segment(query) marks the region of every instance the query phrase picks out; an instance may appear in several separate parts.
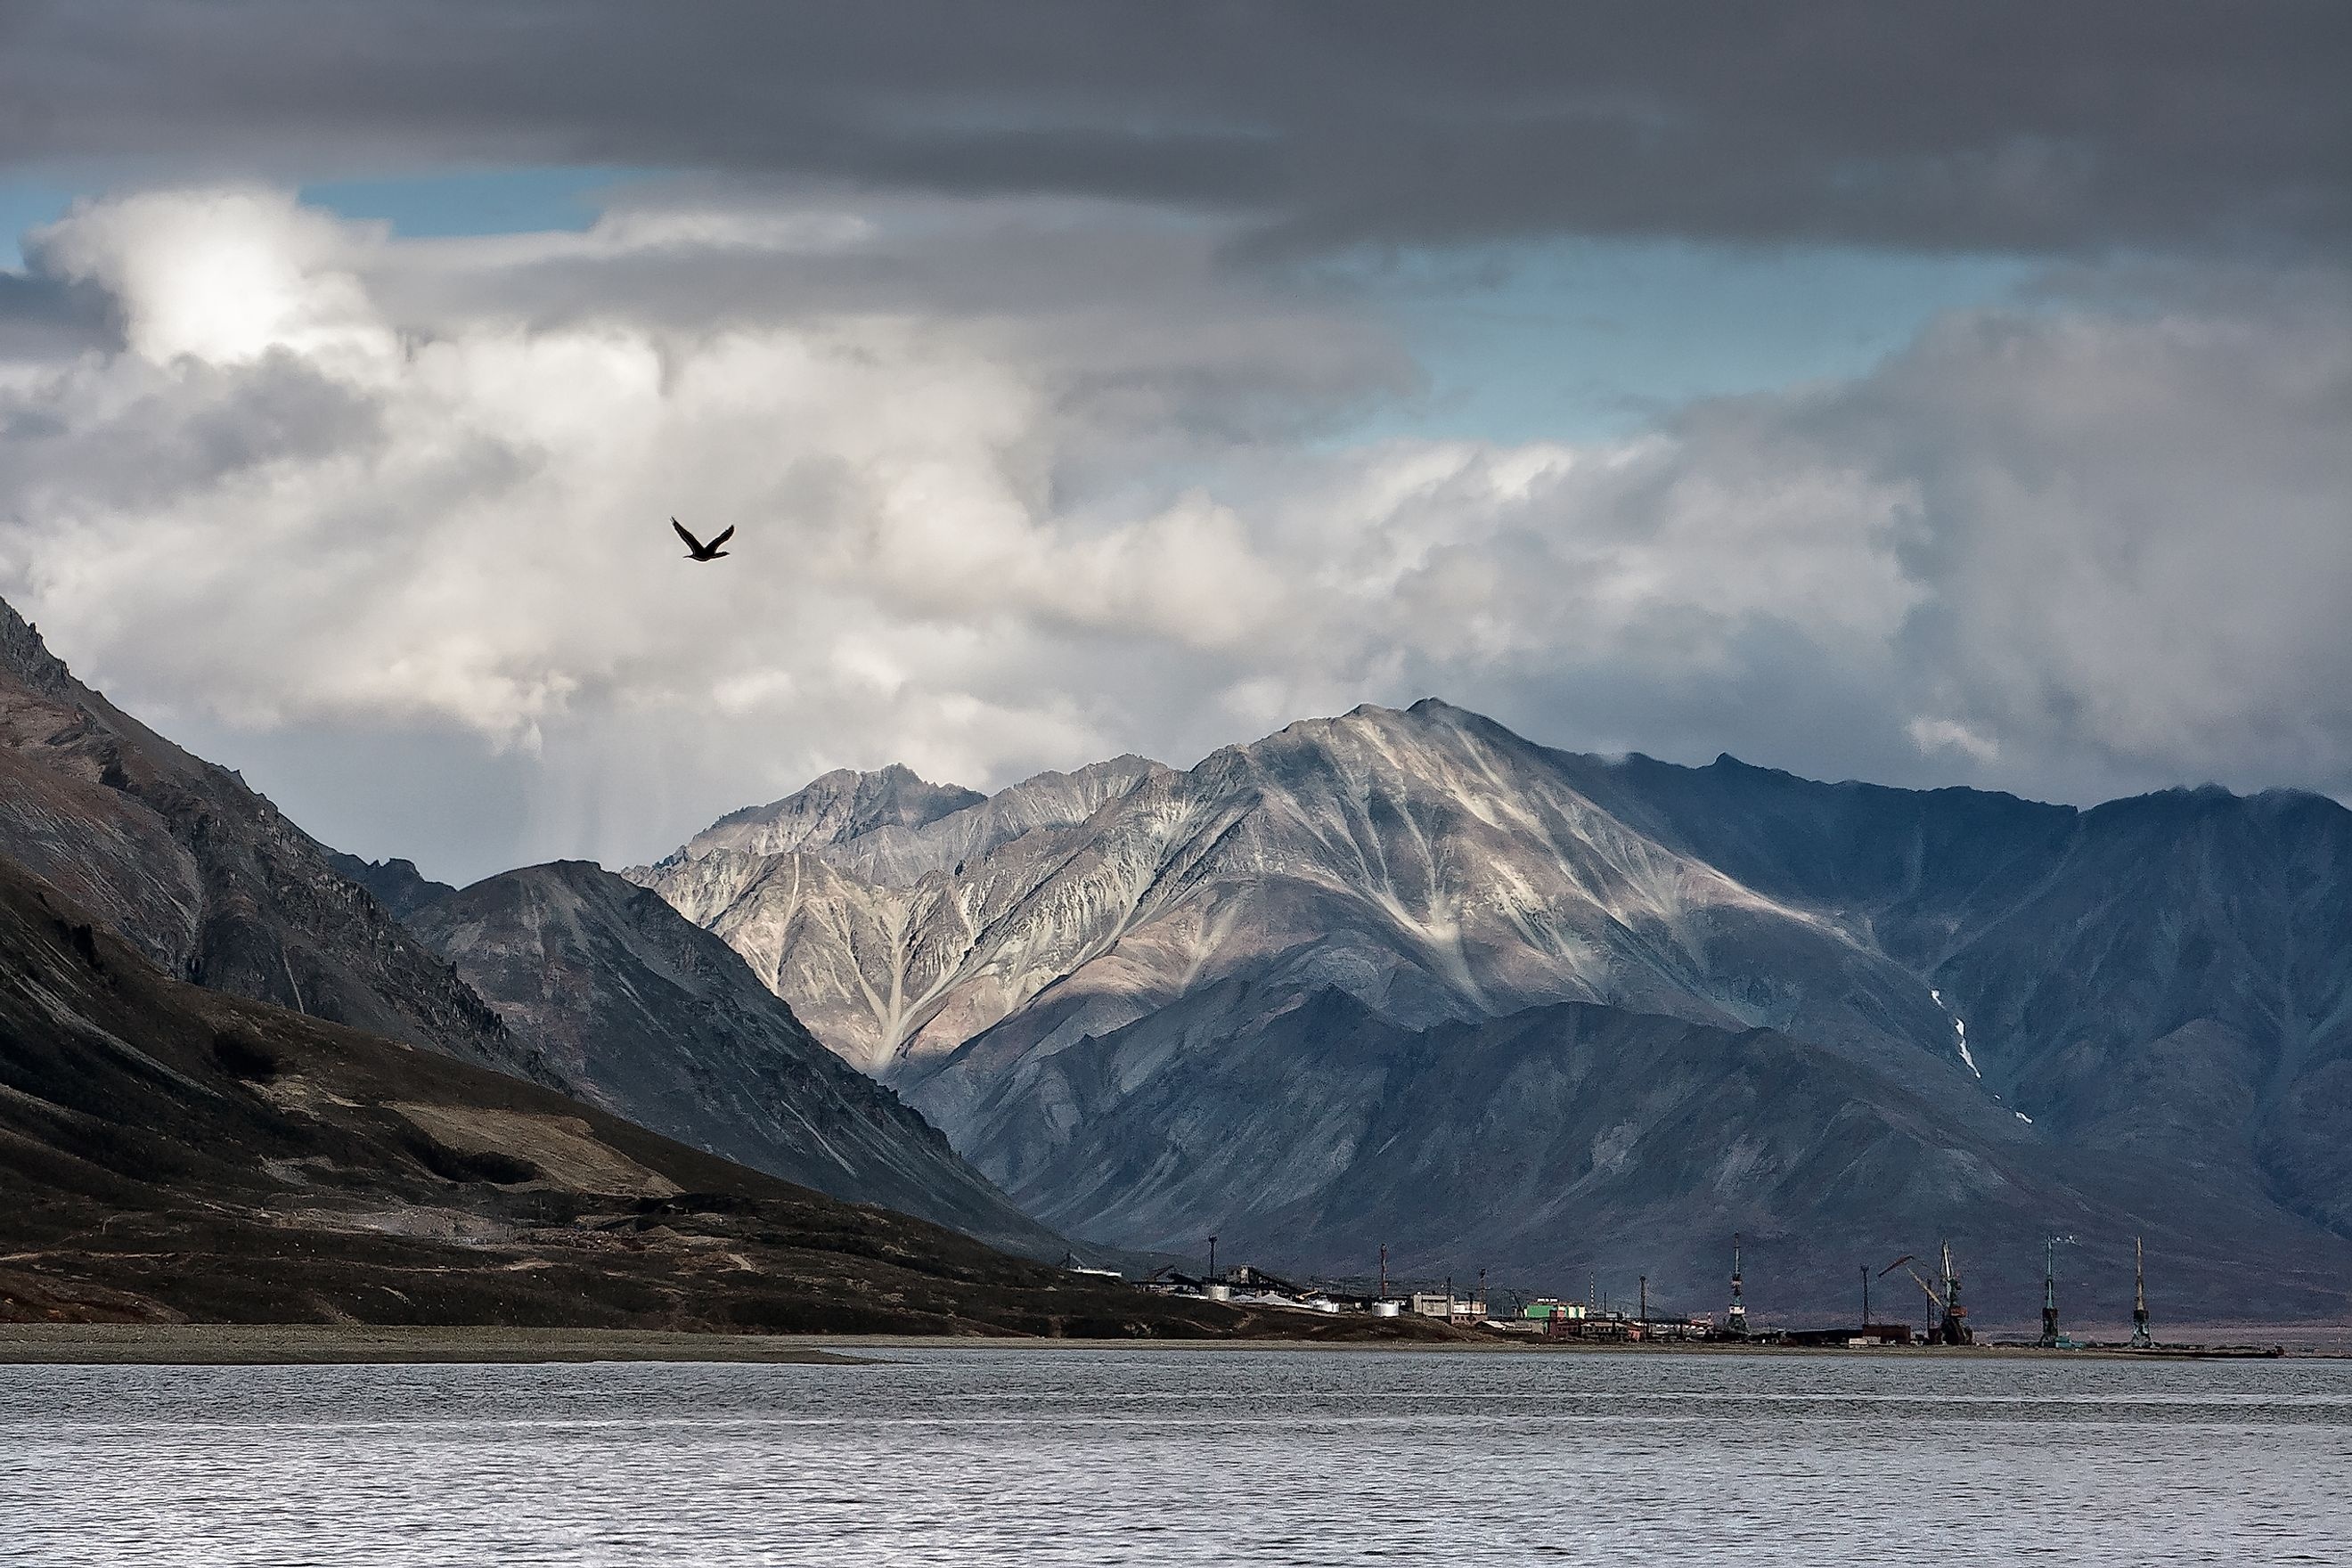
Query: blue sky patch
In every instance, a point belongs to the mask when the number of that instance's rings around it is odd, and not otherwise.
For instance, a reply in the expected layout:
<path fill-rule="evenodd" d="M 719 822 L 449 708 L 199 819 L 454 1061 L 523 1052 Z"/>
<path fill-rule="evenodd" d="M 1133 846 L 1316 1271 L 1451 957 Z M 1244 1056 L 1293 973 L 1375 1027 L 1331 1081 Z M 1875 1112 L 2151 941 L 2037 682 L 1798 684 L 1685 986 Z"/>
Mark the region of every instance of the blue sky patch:
<path fill-rule="evenodd" d="M 2001 301 L 2041 268 L 2018 257 L 1900 254 L 1827 247 L 1747 249 L 1675 243 L 1577 240 L 1391 267 L 1363 279 L 1365 290 L 1396 321 L 1431 381 L 1425 395 L 1394 405 L 1349 435 L 1477 437 L 1500 441 L 1607 437 L 1631 432 L 1669 407 L 1692 400 L 1859 374 L 1906 344 L 1930 318 L 1946 310 Z"/>

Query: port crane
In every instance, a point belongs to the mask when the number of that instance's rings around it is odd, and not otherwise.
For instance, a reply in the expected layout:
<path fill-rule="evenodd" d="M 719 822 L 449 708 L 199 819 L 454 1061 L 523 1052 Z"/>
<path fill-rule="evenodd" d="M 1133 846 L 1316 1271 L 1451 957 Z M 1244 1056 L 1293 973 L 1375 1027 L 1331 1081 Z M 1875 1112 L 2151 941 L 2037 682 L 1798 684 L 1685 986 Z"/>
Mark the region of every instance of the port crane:
<path fill-rule="evenodd" d="M 1916 1255 L 1904 1255 L 1878 1272 L 1881 1279 L 1899 1268 L 1927 1297 L 1932 1306 L 1928 1342 L 1957 1345 L 1973 1344 L 1973 1333 L 1967 1321 L 1967 1310 L 1959 1301 L 1961 1280 L 1952 1266 L 1949 1243 L 1941 1245 L 1938 1282 L 1932 1282 L 1911 1265 L 1916 1261 Z"/>
<path fill-rule="evenodd" d="M 2049 1237 L 2045 1248 L 2045 1287 L 2042 1318 L 2042 1333 L 2036 1343 L 2046 1348 L 2077 1348 L 2073 1341 L 2064 1336 L 2060 1330 L 2054 1276 L 2054 1248 L 2059 1244 L 2074 1245 L 2077 1238 L 2071 1235 Z"/>

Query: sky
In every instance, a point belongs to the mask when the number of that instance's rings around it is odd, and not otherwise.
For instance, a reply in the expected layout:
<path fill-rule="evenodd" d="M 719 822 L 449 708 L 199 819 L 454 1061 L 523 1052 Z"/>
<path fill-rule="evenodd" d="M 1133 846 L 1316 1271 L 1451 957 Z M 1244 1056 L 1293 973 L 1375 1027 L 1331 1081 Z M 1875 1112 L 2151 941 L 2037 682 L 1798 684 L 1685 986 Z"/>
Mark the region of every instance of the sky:
<path fill-rule="evenodd" d="M 87 681 L 258 787 L 327 843 L 460 881 L 545 858 L 652 859 L 727 809 L 785 795 L 824 770 L 894 763 L 981 789 L 1132 751 L 1181 765 L 1297 719 L 1436 694 L 1556 746 L 2090 802 L 2181 784 L 2352 791 L 2352 9 L 2334 3 L 1293 5 L 375 4 L 16 3 L 0 16 L 0 588 Z M 739 533 L 725 562 L 684 562 L 670 518 Z"/>

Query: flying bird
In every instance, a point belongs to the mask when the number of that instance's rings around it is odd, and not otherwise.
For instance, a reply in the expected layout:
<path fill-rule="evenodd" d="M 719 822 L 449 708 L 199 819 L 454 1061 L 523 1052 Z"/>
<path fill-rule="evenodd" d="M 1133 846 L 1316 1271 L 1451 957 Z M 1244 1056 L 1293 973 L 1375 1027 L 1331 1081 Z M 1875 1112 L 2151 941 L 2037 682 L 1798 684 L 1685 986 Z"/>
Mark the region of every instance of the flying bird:
<path fill-rule="evenodd" d="M 709 562 L 730 553 L 722 548 L 736 531 L 732 524 L 706 544 L 699 541 L 673 517 L 671 521 L 673 528 L 688 548 L 688 559 L 698 562 Z"/>

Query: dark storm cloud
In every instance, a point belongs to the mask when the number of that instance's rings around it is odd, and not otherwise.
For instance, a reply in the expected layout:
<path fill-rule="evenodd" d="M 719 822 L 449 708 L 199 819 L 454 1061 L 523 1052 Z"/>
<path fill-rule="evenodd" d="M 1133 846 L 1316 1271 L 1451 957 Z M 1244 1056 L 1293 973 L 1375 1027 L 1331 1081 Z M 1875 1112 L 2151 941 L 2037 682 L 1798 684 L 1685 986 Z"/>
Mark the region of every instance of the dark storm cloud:
<path fill-rule="evenodd" d="M 117 159 L 160 174 L 372 164 L 394 172 L 444 159 L 637 164 L 956 194 L 1065 193 L 1213 209 L 1255 224 L 1260 243 L 1285 248 L 1478 239 L 1558 232 L 2024 250 L 2341 246 L 2352 230 L 2352 7 L 2335 3 L 1618 5 L 914 4 L 660 7 L 629 5 L 332 5 L 267 3 L 14 5 L 0 26 L 0 155 L 16 163 Z"/>
<path fill-rule="evenodd" d="M 1179 762 L 1301 716 L 1438 692 L 1559 744 L 1704 759 L 1719 748 L 1808 773 L 1989 785 L 2075 800 L 2202 778 L 2352 791 L 2352 576 L 2347 45 L 2352 5 L 1586 7 L 1183 6 L 22 5 L 0 0 L 0 182 L 94 197 L 25 239 L 26 269 L 0 274 L 0 585 L 91 679 L 256 775 L 316 831 L 455 877 L 564 854 L 641 859 L 730 806 L 785 793 L 827 767 L 898 761 L 974 785 L 1135 749 Z M 1485 241 L 1551 234 L 1875 246 L 2036 252 L 2033 284 L 1927 321 L 1876 363 L 1654 411 L 1625 436 L 1507 441 L 1365 431 L 1447 379 L 1417 359 L 1410 311 L 1355 286 L 1370 274 L 1421 300 L 1490 296 L 1515 251 Z M 406 238 L 299 200 L 304 181 L 444 173 L 470 163 L 664 170 L 600 193 L 584 230 Z M 671 572 L 670 513 L 746 523 L 725 574 Z M 1817 292 L 1877 267 L 1850 256 L 1811 275 Z"/>

